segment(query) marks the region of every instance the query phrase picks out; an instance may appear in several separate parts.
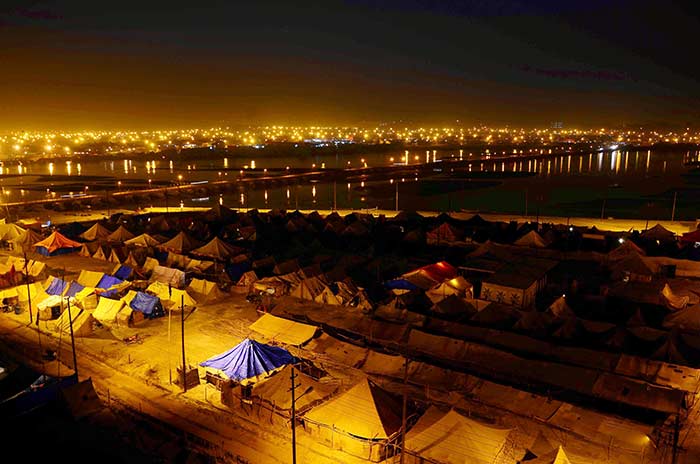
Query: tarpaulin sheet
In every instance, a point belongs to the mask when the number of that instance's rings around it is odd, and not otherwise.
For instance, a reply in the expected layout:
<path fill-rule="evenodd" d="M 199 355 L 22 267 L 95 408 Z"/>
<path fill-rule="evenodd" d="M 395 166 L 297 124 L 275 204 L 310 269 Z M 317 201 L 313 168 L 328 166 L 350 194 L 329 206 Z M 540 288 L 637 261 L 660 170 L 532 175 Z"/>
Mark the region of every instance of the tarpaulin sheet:
<path fill-rule="evenodd" d="M 233 380 L 240 381 L 265 374 L 278 368 L 294 362 L 294 357 L 285 349 L 260 343 L 250 339 L 245 339 L 240 343 L 229 350 L 199 364 L 203 367 L 210 367 L 221 371 Z"/>

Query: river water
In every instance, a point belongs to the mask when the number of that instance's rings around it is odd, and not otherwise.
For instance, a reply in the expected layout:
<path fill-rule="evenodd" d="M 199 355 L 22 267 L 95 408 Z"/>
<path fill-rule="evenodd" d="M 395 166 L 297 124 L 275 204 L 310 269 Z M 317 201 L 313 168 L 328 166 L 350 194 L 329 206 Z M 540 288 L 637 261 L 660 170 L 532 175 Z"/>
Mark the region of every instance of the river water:
<path fill-rule="evenodd" d="M 63 161 L 23 164 L 5 161 L 0 172 L 0 184 L 4 201 L 9 202 L 81 192 L 93 193 L 127 188 L 232 179 L 257 173 L 295 168 L 334 169 L 432 163 L 433 169 L 419 176 L 365 180 L 358 176 L 347 181 L 307 181 L 297 184 L 255 189 L 243 186 L 237 191 L 221 195 L 195 194 L 177 199 L 185 206 L 210 206 L 218 202 L 234 208 L 331 209 L 395 209 L 398 201 L 399 209 L 454 211 L 461 210 L 533 215 L 537 214 L 570 217 L 596 217 L 694 220 L 700 216 L 700 176 L 687 175 L 690 169 L 683 160 L 700 158 L 700 153 L 656 150 L 616 151 L 542 156 L 538 158 L 487 159 L 465 150 L 414 150 L 391 153 L 318 156 L 302 159 L 294 156 L 260 157 L 247 159 L 217 156 L 172 159 L 144 155 L 83 161 Z M 441 163 L 440 160 L 462 160 L 461 163 Z M 163 206 L 162 201 L 143 206 Z"/>

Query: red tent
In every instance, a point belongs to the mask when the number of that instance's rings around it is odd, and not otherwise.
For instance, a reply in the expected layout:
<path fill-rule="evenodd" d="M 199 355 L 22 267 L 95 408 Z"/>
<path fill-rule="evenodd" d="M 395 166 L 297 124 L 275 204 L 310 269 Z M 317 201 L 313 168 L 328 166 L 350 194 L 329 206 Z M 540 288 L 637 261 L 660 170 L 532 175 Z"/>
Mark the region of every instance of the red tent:
<path fill-rule="evenodd" d="M 691 232 L 685 233 L 683 233 L 681 238 L 680 241 L 683 242 L 688 242 L 692 243 L 696 242 L 700 242 L 700 229 Z"/>
<path fill-rule="evenodd" d="M 441 282 L 445 280 L 455 278 L 458 274 L 457 269 L 456 269 L 448 263 L 444 261 L 439 262 L 434 264 L 427 265 L 421 268 L 420 269 L 426 273 L 437 282 Z"/>

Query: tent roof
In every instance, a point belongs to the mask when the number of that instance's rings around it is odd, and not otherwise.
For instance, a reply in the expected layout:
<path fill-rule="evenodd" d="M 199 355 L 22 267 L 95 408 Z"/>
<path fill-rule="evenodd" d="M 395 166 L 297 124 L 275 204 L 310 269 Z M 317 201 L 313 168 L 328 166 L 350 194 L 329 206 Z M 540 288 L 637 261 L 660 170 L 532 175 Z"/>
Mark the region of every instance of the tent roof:
<path fill-rule="evenodd" d="M 549 306 L 547 311 L 551 314 L 557 317 L 566 318 L 575 317 L 575 313 L 570 307 L 567 303 L 565 296 L 561 296 L 556 300 Z"/>
<path fill-rule="evenodd" d="M 117 242 L 124 242 L 128 240 L 132 239 L 136 236 L 128 230 L 121 224 L 115 231 L 108 235 L 107 240 Z"/>
<path fill-rule="evenodd" d="M 631 254 L 645 255 L 646 253 L 638 246 L 630 240 L 625 240 L 622 244 L 613 250 L 608 253 L 609 260 L 613 261 L 623 259 Z"/>
<path fill-rule="evenodd" d="M 25 233 L 27 229 L 25 229 L 13 223 L 7 224 L 0 224 L 0 240 L 10 241 L 14 241 Z"/>
<path fill-rule="evenodd" d="M 144 233 L 140 235 L 124 241 L 125 245 L 131 245 L 143 247 L 150 247 L 159 245 L 160 242 L 148 234 Z"/>
<path fill-rule="evenodd" d="M 398 431 L 401 425 L 401 406 L 398 400 L 369 380 L 365 378 L 349 390 L 313 409 L 303 417 L 317 423 L 332 425 L 336 428 L 358 437 L 368 439 L 386 439 Z"/>
<path fill-rule="evenodd" d="M 170 240 L 160 245 L 161 248 L 179 253 L 185 253 L 202 245 L 196 240 L 192 238 L 184 232 L 182 231 Z"/>
<path fill-rule="evenodd" d="M 529 232 L 524 235 L 514 242 L 514 245 L 521 246 L 525 246 L 537 248 L 546 248 L 547 244 L 543 238 L 534 230 L 530 230 Z"/>
<path fill-rule="evenodd" d="M 681 238 L 680 241 L 683 242 L 700 242 L 700 229 L 697 229 L 697 230 L 685 233 L 683 233 Z"/>
<path fill-rule="evenodd" d="M 299 346 L 309 341 L 316 333 L 317 327 L 310 325 L 300 323 L 268 314 L 264 314 L 256 321 L 250 325 L 250 329 L 263 335 L 271 341 L 277 341 L 291 345 Z"/>
<path fill-rule="evenodd" d="M 43 240 L 33 244 L 34 247 L 42 247 L 46 248 L 49 253 L 53 252 L 60 249 L 71 248 L 76 248 L 81 247 L 81 243 L 69 239 L 57 231 L 54 231 L 53 233 Z"/>
<path fill-rule="evenodd" d="M 229 244 L 217 237 L 214 237 L 213 239 L 203 246 L 193 250 L 191 253 L 196 255 L 205 256 L 217 259 L 225 259 L 240 254 L 243 250 L 234 246 Z"/>
<path fill-rule="evenodd" d="M 536 459 L 526 461 L 526 464 L 572 464 L 568 458 L 561 445 L 560 446 L 547 453 L 537 457 Z"/>
<path fill-rule="evenodd" d="M 497 462 L 497 458 L 502 451 L 511 430 L 492 427 L 470 419 L 452 410 L 445 412 L 440 411 L 436 406 L 431 406 L 412 428 L 407 432 L 405 445 L 406 449 L 418 454 L 423 457 L 440 462 L 480 464 L 489 464 Z"/>
<path fill-rule="evenodd" d="M 252 392 L 254 396 L 257 396 L 271 403 L 276 407 L 282 409 L 287 410 L 291 409 L 290 381 L 292 365 L 287 365 L 267 379 L 254 385 Z M 297 370 L 295 376 L 297 398 L 295 402 L 295 409 L 301 410 L 310 405 L 326 398 L 332 394 L 336 387 L 332 385 L 322 383 L 307 375 Z"/>
<path fill-rule="evenodd" d="M 260 343 L 247 338 L 231 349 L 199 364 L 204 367 L 210 367 L 221 371 L 233 380 L 240 381 L 265 374 L 283 366 L 294 362 L 294 357 L 285 349 Z"/>
<path fill-rule="evenodd" d="M 661 225 L 657 223 L 656 225 L 640 234 L 640 237 L 645 239 L 652 240 L 666 241 L 669 242 L 675 241 L 675 233 L 667 229 Z"/>
<path fill-rule="evenodd" d="M 111 231 L 108 229 L 98 221 L 94 224 L 88 229 L 79 236 L 86 240 L 92 241 L 105 239 L 106 237 L 110 235 Z"/>

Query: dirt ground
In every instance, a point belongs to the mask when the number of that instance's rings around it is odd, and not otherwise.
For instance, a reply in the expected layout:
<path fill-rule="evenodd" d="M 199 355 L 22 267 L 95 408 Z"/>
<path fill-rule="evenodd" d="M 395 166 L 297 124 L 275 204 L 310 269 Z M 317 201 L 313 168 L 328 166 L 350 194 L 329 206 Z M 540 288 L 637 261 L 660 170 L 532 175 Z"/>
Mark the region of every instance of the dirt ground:
<path fill-rule="evenodd" d="M 144 321 L 133 327 L 99 328 L 92 336 L 76 338 L 76 346 L 79 377 L 92 379 L 98 393 L 105 403 L 116 408 L 126 408 L 179 430 L 194 444 L 227 462 L 270 463 L 291 462 L 291 432 L 289 426 L 265 420 L 242 404 L 224 405 L 217 390 L 203 381 L 204 372 L 199 363 L 234 346 L 248 336 L 261 339 L 248 328 L 260 315 L 242 294 L 232 294 L 223 301 L 185 311 L 184 326 L 186 364 L 198 369 L 200 384 L 186 391 L 172 382 L 177 376 L 177 367 L 182 365 L 182 314 L 175 310 L 165 317 Z M 499 424 L 512 427 L 515 441 L 512 452 L 515 457 L 521 457 L 525 446 L 540 431 L 548 437 L 565 445 L 574 463 L 670 463 L 670 457 L 651 450 L 640 461 L 638 455 L 626 455 L 531 419 L 512 415 L 475 401 L 467 402 L 473 414 L 495 419 Z M 38 327 L 30 324 L 27 311 L 19 314 L 10 313 L 0 314 L 0 336 L 19 358 L 48 373 L 69 373 L 72 365 L 70 340 L 65 333 L 56 333 L 54 321 L 41 321 Z M 367 462 L 328 447 L 302 430 L 297 430 L 297 463 Z M 361 370 L 337 363 L 327 357 L 304 348 L 287 347 L 294 355 L 316 362 L 330 373 L 333 381 L 342 388 L 347 388 L 365 375 Z M 47 263 L 51 275 L 77 276 L 81 269 L 109 272 L 115 265 L 90 258 L 67 255 L 46 258 L 33 255 Z M 682 456 L 678 463 L 697 463 L 700 450 L 695 427 L 682 432 L 690 452 Z M 41 363 L 41 350 L 51 347 L 59 353 L 59 362 Z M 389 389 L 401 392 L 401 385 L 390 379 L 375 379 Z M 143 339 L 142 343 L 126 344 L 123 339 L 136 333 Z M 338 317 L 359 317 L 347 313 L 347 308 L 338 308 Z M 411 394 L 417 398 L 424 397 L 426 392 L 415 388 Z M 305 306 L 291 300 L 282 300 L 278 304 Z M 698 420 L 698 410 L 692 410 L 692 425 Z M 318 311 L 318 307 L 310 305 L 308 311 Z"/>

